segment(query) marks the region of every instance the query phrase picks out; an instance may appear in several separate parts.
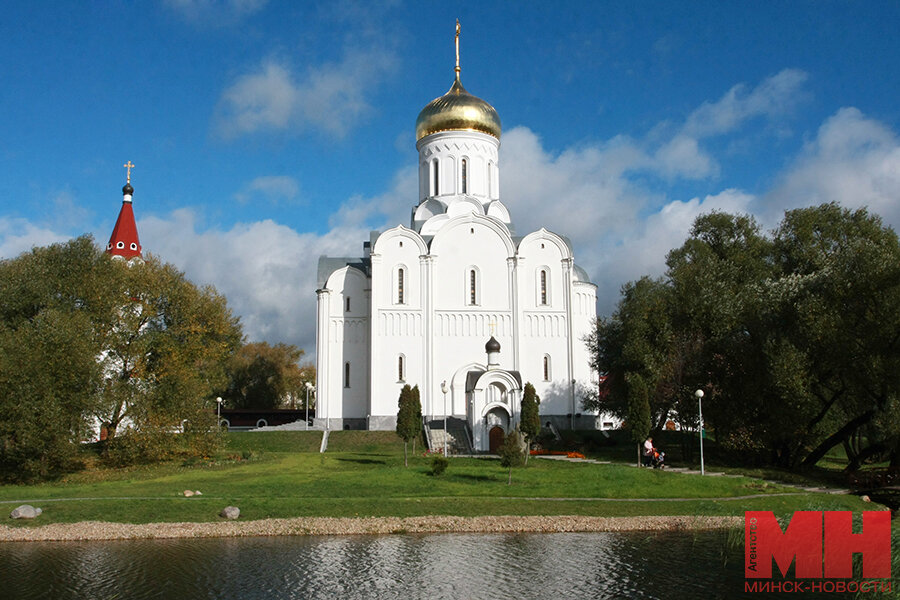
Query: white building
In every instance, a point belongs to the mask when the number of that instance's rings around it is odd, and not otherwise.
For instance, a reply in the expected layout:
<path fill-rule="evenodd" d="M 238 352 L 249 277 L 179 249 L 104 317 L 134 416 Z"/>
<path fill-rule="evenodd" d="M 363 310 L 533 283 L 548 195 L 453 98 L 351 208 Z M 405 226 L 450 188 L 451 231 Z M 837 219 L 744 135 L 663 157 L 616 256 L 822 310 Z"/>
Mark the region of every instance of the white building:
<path fill-rule="evenodd" d="M 426 105 L 417 118 L 416 135 L 419 158 L 419 198 L 412 211 L 411 224 L 373 233 L 360 258 L 319 258 L 317 301 L 317 417 L 331 428 L 394 429 L 402 385 L 419 385 L 425 419 L 443 419 L 445 414 L 465 422 L 475 450 L 488 450 L 518 419 L 522 387 L 531 381 L 540 397 L 541 423 L 553 422 L 558 428 L 595 427 L 595 415 L 582 415 L 576 388 L 593 380 L 584 340 L 596 316 L 596 287 L 576 264 L 569 240 L 545 229 L 517 236 L 506 204 L 501 201 L 499 151 L 501 130 L 499 115 L 490 104 L 466 92 L 461 83 L 457 48 L 456 78 L 449 92 Z"/>

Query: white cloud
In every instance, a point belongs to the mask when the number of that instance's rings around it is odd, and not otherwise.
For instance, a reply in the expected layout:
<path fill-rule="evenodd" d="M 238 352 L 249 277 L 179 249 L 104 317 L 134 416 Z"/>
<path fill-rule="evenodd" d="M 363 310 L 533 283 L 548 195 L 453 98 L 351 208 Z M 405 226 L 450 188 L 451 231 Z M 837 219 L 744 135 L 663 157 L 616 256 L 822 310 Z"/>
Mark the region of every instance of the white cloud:
<path fill-rule="evenodd" d="M 808 95 L 804 88 L 808 76 L 805 72 L 794 69 L 786 69 L 762 81 L 750 90 L 746 84 L 735 85 L 716 102 L 705 102 L 691 113 L 679 127 L 667 122 L 660 123 L 650 135 L 645 143 L 651 150 L 654 160 L 644 166 L 667 180 L 678 177 L 688 179 L 701 179 L 718 176 L 720 172 L 719 163 L 701 145 L 702 140 L 733 133 L 749 120 L 763 117 L 771 127 L 780 118 L 794 110 Z M 781 137 L 785 135 L 784 127 L 774 126 L 772 134 Z"/>
<path fill-rule="evenodd" d="M 783 210 L 835 201 L 849 208 L 866 206 L 894 227 L 900 226 L 900 141 L 895 133 L 883 123 L 867 117 L 855 108 L 842 108 L 824 122 L 818 131 L 816 138 L 807 144 L 802 153 L 782 176 L 774 189 L 767 195 L 765 209 L 779 219 Z"/>
<path fill-rule="evenodd" d="M 262 198 L 273 203 L 281 201 L 293 201 L 298 197 L 300 188 L 297 180 L 289 176 L 262 176 L 254 179 L 244 186 L 234 195 L 235 199 L 242 203 L 248 202 L 256 198 Z"/>
<path fill-rule="evenodd" d="M 48 228 L 36 225 L 24 219 L 4 217 L 0 217 L 0 259 L 6 259 L 13 258 L 38 246 L 43 246 L 68 240 L 70 236 L 59 233 Z"/>
<path fill-rule="evenodd" d="M 568 237 L 572 242 L 578 264 L 586 269 L 598 287 L 598 301 L 600 314 L 608 314 L 617 302 L 621 285 L 646 274 L 657 276 L 663 274 L 665 255 L 684 241 L 695 218 L 705 212 L 715 210 L 744 213 L 751 211 L 755 198 L 738 190 L 728 189 L 717 194 L 685 201 L 665 201 L 665 194 L 638 185 L 630 176 L 636 171 L 660 166 L 627 137 L 617 137 L 607 143 L 567 150 L 555 156 L 544 149 L 538 136 L 526 128 L 518 126 L 504 135 L 501 162 L 502 199 L 510 211 L 519 234 L 523 235 L 542 226 Z"/>
<path fill-rule="evenodd" d="M 361 253 L 365 230 L 354 228 L 336 228 L 325 234 L 301 233 L 270 220 L 245 224 L 238 224 L 227 230 L 209 229 L 199 230 L 193 211 L 181 209 L 164 218 L 153 217 L 140 220 L 138 225 L 145 248 L 151 248 L 154 254 L 183 270 L 192 281 L 198 284 L 210 284 L 227 297 L 229 305 L 236 315 L 240 314 L 247 340 L 294 343 L 312 354 L 315 346 L 315 315 L 317 279 L 317 260 L 320 255 L 342 256 L 348 253 Z"/>
<path fill-rule="evenodd" d="M 655 154 L 655 168 L 668 178 L 679 177 L 691 179 L 700 179 L 717 175 L 719 171 L 718 163 L 710 156 L 700 149 L 698 141 L 694 138 L 685 135 L 679 134 L 660 147 Z"/>
<path fill-rule="evenodd" d="M 288 131 L 297 132 L 314 129 L 333 136 L 342 137 L 372 110 L 365 93 L 379 76 L 393 67 L 395 59 L 391 52 L 370 49 L 365 52 L 355 50 L 346 52 L 341 62 L 309 68 L 299 77 L 287 65 L 271 59 L 265 61 L 255 70 L 238 78 L 222 93 L 215 115 L 215 130 L 223 139 L 259 132 Z"/>
<path fill-rule="evenodd" d="M 214 26 L 219 26 L 232 24 L 259 11 L 267 4 L 268 0 L 165 0 L 165 4 L 185 19 L 200 24 Z"/>
<path fill-rule="evenodd" d="M 808 96 L 803 87 L 808 79 L 808 74 L 798 69 L 785 69 L 766 79 L 754 88 L 748 91 L 746 84 L 735 85 L 716 102 L 706 102 L 692 112 L 685 122 L 682 132 L 685 135 L 702 138 L 731 132 L 748 120 L 757 117 L 776 117 L 790 112 Z"/>

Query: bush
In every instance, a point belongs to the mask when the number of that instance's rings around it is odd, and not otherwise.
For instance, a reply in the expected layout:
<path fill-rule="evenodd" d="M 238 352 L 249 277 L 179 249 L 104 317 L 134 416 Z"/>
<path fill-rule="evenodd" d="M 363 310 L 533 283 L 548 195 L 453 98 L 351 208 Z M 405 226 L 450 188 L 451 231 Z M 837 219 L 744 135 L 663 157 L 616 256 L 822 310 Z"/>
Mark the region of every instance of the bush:
<path fill-rule="evenodd" d="M 449 464 L 449 460 L 442 455 L 435 455 L 432 457 L 430 473 L 433 476 L 439 476 L 445 471 Z"/>

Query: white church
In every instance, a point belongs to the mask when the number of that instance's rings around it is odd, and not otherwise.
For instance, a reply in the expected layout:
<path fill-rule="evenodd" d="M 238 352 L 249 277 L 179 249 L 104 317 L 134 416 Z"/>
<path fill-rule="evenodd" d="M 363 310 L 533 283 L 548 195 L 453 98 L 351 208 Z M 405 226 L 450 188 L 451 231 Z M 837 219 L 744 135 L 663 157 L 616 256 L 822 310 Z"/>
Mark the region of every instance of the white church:
<path fill-rule="evenodd" d="M 401 387 L 419 386 L 425 421 L 440 429 L 445 418 L 462 428 L 472 451 L 493 451 L 507 431 L 518 424 L 523 386 L 530 381 L 540 397 L 541 423 L 559 428 L 595 428 L 596 414 L 582 414 L 578 387 L 596 384 L 584 340 L 596 316 L 596 287 L 576 264 L 571 245 L 564 236 L 542 229 L 520 236 L 515 230 L 509 209 L 515 209 L 515 198 L 501 200 L 499 153 L 501 121 L 492 105 L 468 93 L 460 82 L 458 27 L 456 77 L 449 91 L 424 106 L 415 124 L 419 162 L 419 196 L 408 225 L 372 233 L 358 257 L 320 257 L 318 267 L 317 312 L 317 419 L 329 429 L 394 430 Z"/>

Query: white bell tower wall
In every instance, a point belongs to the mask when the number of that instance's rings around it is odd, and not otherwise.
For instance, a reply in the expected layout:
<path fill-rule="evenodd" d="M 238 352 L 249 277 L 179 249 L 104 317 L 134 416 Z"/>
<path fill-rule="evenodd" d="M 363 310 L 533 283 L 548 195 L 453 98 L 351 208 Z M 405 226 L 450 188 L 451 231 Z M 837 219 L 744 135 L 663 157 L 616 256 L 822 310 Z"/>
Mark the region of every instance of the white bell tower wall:
<path fill-rule="evenodd" d="M 425 136 L 417 144 L 419 155 L 419 202 L 435 197 L 446 204 L 452 203 L 452 196 L 470 196 L 476 198 L 484 205 L 499 198 L 499 140 L 490 135 L 474 131 L 444 131 Z"/>

